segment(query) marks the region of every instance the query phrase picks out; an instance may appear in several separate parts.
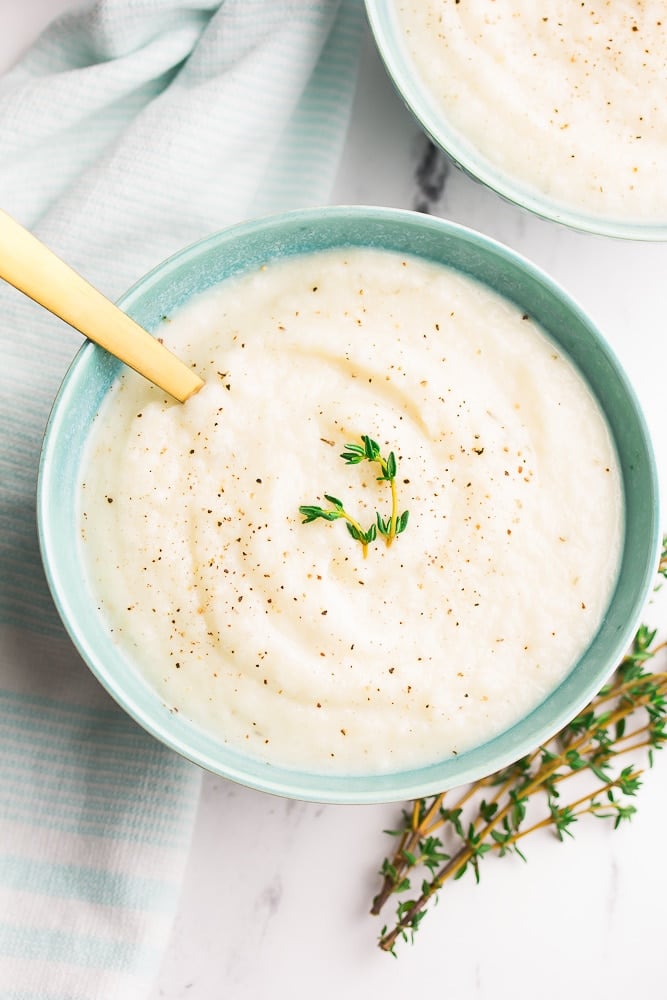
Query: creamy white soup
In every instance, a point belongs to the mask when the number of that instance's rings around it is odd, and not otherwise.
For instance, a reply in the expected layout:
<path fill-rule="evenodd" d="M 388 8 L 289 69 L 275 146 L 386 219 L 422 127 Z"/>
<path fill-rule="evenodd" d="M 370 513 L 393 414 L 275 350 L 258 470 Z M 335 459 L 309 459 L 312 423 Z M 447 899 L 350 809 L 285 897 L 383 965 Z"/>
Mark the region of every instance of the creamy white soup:
<path fill-rule="evenodd" d="M 543 700 L 566 675 L 600 626 L 615 578 L 621 537 L 622 493 L 613 443 L 589 388 L 559 348 L 522 311 L 470 279 L 441 266 L 383 251 L 355 247 L 278 261 L 205 292 L 164 323 L 159 334 L 207 380 L 200 393 L 181 406 L 128 370 L 110 394 L 93 426 L 80 489 L 82 548 L 90 580 L 112 640 L 130 656 L 165 703 L 229 745 L 278 764 L 330 772 L 381 772 L 450 757 L 499 733 Z M 394 528 L 407 510 L 407 522 L 388 546 L 391 529 L 365 545 L 350 534 L 344 518 L 308 520 L 299 507 L 346 511 L 365 533 L 380 519 L 390 529 L 396 492 Z M 380 462 L 349 464 L 339 456 L 363 451 L 362 435 L 375 441 L 393 476 L 383 479 Z"/>
<path fill-rule="evenodd" d="M 565 0 L 394 0 L 396 16 L 415 70 L 452 125 L 498 169 L 558 201 L 596 215 L 651 222 L 667 219 L 667 6 L 663 0 L 609 0 L 582 3 Z"/>

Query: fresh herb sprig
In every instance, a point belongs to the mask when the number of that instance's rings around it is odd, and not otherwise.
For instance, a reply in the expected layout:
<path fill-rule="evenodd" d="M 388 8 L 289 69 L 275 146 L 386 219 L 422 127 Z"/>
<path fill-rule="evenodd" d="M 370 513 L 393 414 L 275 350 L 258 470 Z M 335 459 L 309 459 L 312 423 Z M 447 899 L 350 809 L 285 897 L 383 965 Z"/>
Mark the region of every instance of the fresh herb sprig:
<path fill-rule="evenodd" d="M 370 911 L 377 915 L 391 897 L 398 897 L 393 927 L 382 927 L 379 948 L 394 954 L 398 940 L 412 940 L 427 910 L 447 881 L 459 879 L 471 870 L 479 883 L 481 860 L 490 852 L 502 856 L 513 853 L 526 860 L 519 845 L 528 834 L 551 827 L 560 841 L 573 834 L 572 826 L 585 815 L 612 820 L 615 828 L 632 817 L 636 810 L 631 801 L 641 786 L 642 769 L 632 764 L 618 767 L 619 759 L 632 752 L 646 751 L 649 767 L 653 764 L 653 751 L 661 749 L 667 739 L 667 672 L 647 671 L 647 664 L 667 647 L 667 642 L 656 643 L 656 632 L 641 624 L 628 653 L 611 679 L 588 706 L 549 742 L 502 771 L 478 781 L 459 793 L 454 803 L 445 805 L 446 793 L 415 801 L 402 813 L 402 826 L 388 833 L 399 840 L 392 857 L 385 859 L 381 867 L 382 884 Z M 576 791 L 566 804 L 562 799 L 563 783 L 577 776 Z M 667 542 L 665 538 L 659 572 L 663 577 L 667 568 Z M 413 884 L 420 887 L 414 895 Z"/>
<path fill-rule="evenodd" d="M 351 536 L 362 544 L 364 558 L 367 554 L 368 545 L 375 540 L 377 533 L 376 524 L 372 523 L 368 531 L 364 531 L 359 522 L 346 511 L 341 500 L 329 494 L 324 494 L 325 499 L 332 505 L 326 509 L 316 506 L 303 505 L 299 507 L 299 512 L 304 516 L 303 525 L 322 518 L 327 521 L 333 521 L 339 519 L 345 519 L 347 529 Z"/>
<path fill-rule="evenodd" d="M 385 459 L 382 455 L 378 443 L 366 435 L 361 435 L 361 445 L 353 443 L 345 445 L 346 451 L 339 456 L 349 465 L 355 465 L 364 461 L 380 464 L 380 474 L 377 478 L 377 482 L 389 482 L 391 491 L 391 515 L 384 520 L 378 512 L 376 518 L 377 531 L 385 538 L 387 546 L 390 546 L 394 538 L 405 530 L 408 522 L 409 512 L 405 511 L 399 515 L 396 482 L 397 464 L 394 452 L 390 452 Z"/>
<path fill-rule="evenodd" d="M 390 452 L 386 458 L 382 454 L 379 444 L 367 435 L 362 435 L 360 439 L 361 443 L 349 443 L 345 445 L 345 451 L 339 456 L 349 465 L 356 465 L 365 461 L 380 465 L 380 473 L 376 481 L 389 483 L 391 492 L 391 511 L 389 517 L 384 518 L 377 511 L 375 520 L 366 531 L 360 523 L 346 511 L 341 500 L 329 494 L 323 495 L 331 506 L 327 508 L 311 505 L 301 505 L 298 510 L 304 516 L 304 524 L 320 519 L 331 521 L 343 519 L 352 538 L 361 543 L 364 557 L 366 557 L 369 544 L 373 542 L 379 534 L 384 537 L 387 546 L 391 545 L 395 537 L 403 532 L 408 524 L 409 512 L 406 510 L 399 514 L 396 483 L 397 463 L 394 452 Z"/>

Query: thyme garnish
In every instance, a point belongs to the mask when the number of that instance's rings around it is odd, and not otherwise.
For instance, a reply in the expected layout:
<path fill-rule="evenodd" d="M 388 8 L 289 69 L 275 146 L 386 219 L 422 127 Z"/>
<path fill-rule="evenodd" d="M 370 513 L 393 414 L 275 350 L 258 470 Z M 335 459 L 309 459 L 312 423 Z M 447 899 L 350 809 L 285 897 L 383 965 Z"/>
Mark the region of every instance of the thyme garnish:
<path fill-rule="evenodd" d="M 550 741 L 508 767 L 463 789 L 453 803 L 445 805 L 446 793 L 415 801 L 402 813 L 402 826 L 387 833 L 399 839 L 392 858 L 385 858 L 381 868 L 382 884 L 370 911 L 377 915 L 391 896 L 399 895 L 393 928 L 382 927 L 378 947 L 395 955 L 398 940 L 412 940 L 431 903 L 448 880 L 460 878 L 469 870 L 479 883 L 481 861 L 489 852 L 502 856 L 513 853 L 526 860 L 519 844 L 529 833 L 551 827 L 560 841 L 573 834 L 572 825 L 585 815 L 612 820 L 614 828 L 631 819 L 637 808 L 629 801 L 641 786 L 642 769 L 633 764 L 618 768 L 618 759 L 629 752 L 646 751 L 649 767 L 653 764 L 653 751 L 661 749 L 667 738 L 667 672 L 651 672 L 645 666 L 667 646 L 667 642 L 656 643 L 656 632 L 641 624 L 630 649 L 612 677 L 588 706 Z M 577 775 L 585 782 L 565 805 L 561 798 L 563 783 Z M 667 578 L 667 535 L 658 572 Z M 414 883 L 420 887 L 416 894 L 410 894 Z"/>
<path fill-rule="evenodd" d="M 360 523 L 345 510 L 342 501 L 328 493 L 323 495 L 330 505 L 329 509 L 311 505 L 301 505 L 298 511 L 305 517 L 302 523 L 306 524 L 318 519 L 329 521 L 344 519 L 350 536 L 361 543 L 364 557 L 367 555 L 368 545 L 376 539 L 378 534 L 383 536 L 388 547 L 392 544 L 393 539 L 404 531 L 407 526 L 409 515 L 407 509 L 399 515 L 396 484 L 397 462 L 393 451 L 385 458 L 381 453 L 379 444 L 367 435 L 362 435 L 360 439 L 362 444 L 350 443 L 345 445 L 345 451 L 339 456 L 349 465 L 356 465 L 364 461 L 380 465 L 380 473 L 376 481 L 389 483 L 391 494 L 391 514 L 385 519 L 377 511 L 375 520 L 365 531 Z"/>
<path fill-rule="evenodd" d="M 371 524 L 369 531 L 364 531 L 359 522 L 350 515 L 344 508 L 342 501 L 329 494 L 324 494 L 325 499 L 333 506 L 327 509 L 316 506 L 301 505 L 298 510 L 304 516 L 303 525 L 318 519 L 323 519 L 327 521 L 333 521 L 339 519 L 345 519 L 347 529 L 351 536 L 362 544 L 364 558 L 366 556 L 369 543 L 375 540 L 377 532 L 375 523 Z"/>

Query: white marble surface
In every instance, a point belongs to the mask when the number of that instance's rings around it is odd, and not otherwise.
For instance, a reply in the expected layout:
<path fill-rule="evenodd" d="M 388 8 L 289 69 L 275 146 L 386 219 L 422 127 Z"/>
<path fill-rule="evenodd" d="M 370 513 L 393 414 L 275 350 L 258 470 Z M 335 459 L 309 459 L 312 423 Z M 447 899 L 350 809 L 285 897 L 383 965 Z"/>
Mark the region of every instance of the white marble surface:
<path fill-rule="evenodd" d="M 423 924 L 413 946 L 402 948 L 396 961 L 374 947 L 382 921 L 367 914 L 377 883 L 376 871 L 391 841 L 381 831 L 397 822 L 400 806 L 344 807 L 289 802 L 206 776 L 182 898 L 169 952 L 149 1000 L 261 1000 L 265 997 L 329 1000 L 438 995 L 457 1000 L 501 998 L 559 1000 L 564 996 L 602 998 L 664 996 L 666 979 L 660 902 L 667 883 L 661 848 L 667 820 L 666 761 L 659 758 L 638 797 L 638 815 L 617 833 L 598 821 L 580 824 L 574 840 L 561 845 L 548 833 L 533 835 L 526 844 L 527 865 L 514 858 L 486 860 L 478 888 L 469 877 L 448 886 Z M 566 287 L 600 326 L 624 364 L 642 402 L 654 439 L 663 491 L 667 495 L 667 422 L 665 418 L 667 245 L 626 243 L 575 233 L 529 216 L 473 183 L 434 154 L 395 95 L 368 39 L 364 51 L 354 116 L 335 191 L 335 202 L 382 204 L 423 209 L 484 231 L 532 259 Z M 72 4 L 66 0 L 0 0 L 0 70 L 8 66 L 49 18 Z M 665 600 L 648 615 L 657 623 L 665 618 Z"/>

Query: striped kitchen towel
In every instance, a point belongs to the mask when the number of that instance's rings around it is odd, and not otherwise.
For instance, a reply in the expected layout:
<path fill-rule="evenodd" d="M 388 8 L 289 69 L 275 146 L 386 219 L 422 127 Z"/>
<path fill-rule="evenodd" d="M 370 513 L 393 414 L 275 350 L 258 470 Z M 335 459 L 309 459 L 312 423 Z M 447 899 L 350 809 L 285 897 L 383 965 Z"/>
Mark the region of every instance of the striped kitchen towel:
<path fill-rule="evenodd" d="M 359 0 L 100 0 L 53 23 L 16 67 L 0 79 L 0 204 L 113 299 L 171 252 L 230 223 L 267 212 L 327 202 L 349 116 L 363 18 Z M 1 1000 L 128 1000 L 148 994 L 169 934 L 189 845 L 200 781 L 199 771 L 145 734 L 112 703 L 76 655 L 57 618 L 45 584 L 37 547 L 34 494 L 41 438 L 54 393 L 82 338 L 7 286 L 0 287 L 1 390 L 0 487 L 0 993 Z"/>

